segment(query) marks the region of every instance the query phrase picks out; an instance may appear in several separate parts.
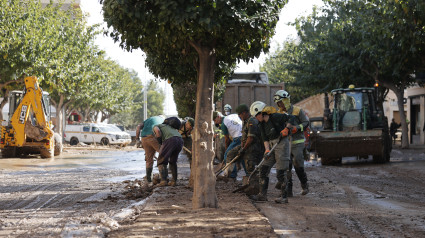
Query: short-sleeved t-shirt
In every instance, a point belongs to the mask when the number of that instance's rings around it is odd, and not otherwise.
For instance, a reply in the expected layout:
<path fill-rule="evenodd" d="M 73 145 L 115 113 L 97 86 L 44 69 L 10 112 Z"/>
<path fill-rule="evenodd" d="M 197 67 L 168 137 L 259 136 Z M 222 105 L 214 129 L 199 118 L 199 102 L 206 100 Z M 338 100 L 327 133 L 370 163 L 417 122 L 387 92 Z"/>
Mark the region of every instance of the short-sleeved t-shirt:
<path fill-rule="evenodd" d="M 251 116 L 251 117 L 244 121 L 243 125 L 242 136 L 242 144 L 245 144 L 246 140 L 247 142 L 248 137 L 253 137 L 254 139 L 254 143 L 256 143 L 260 141 L 261 139 L 261 135 L 260 131 L 258 127 L 258 120 L 254 117 Z"/>
<path fill-rule="evenodd" d="M 142 130 L 141 132 L 141 136 L 144 137 L 151 135 L 153 135 L 153 127 L 160 124 L 164 122 L 164 118 L 160 116 L 154 116 L 149 118 L 144 121 L 144 125 Z"/>
<path fill-rule="evenodd" d="M 170 126 L 165 124 L 160 124 L 156 126 L 161 130 L 162 138 L 163 142 L 164 141 L 172 137 L 178 137 L 182 138 L 181 134 L 177 130 Z"/>
<path fill-rule="evenodd" d="M 221 129 L 224 135 L 228 135 L 233 138 L 241 137 L 242 135 L 242 122 L 238 115 L 236 114 L 231 114 L 225 117 L 224 117 L 221 125 Z"/>

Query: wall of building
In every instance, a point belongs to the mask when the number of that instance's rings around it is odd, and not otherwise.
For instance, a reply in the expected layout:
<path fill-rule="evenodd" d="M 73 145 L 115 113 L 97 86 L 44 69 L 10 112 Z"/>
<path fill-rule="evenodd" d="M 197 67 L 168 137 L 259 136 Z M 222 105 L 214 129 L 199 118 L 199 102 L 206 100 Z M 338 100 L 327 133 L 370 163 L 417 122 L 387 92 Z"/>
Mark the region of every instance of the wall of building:
<path fill-rule="evenodd" d="M 414 86 L 409 88 L 404 91 L 404 97 L 406 98 L 406 102 L 404 106 L 405 113 L 408 121 L 409 143 L 414 144 L 425 144 L 425 132 L 423 131 L 425 126 L 425 87 Z M 384 104 L 384 112 L 388 119 L 389 123 L 394 118 L 397 123 L 400 123 L 400 114 L 397 103 L 397 99 L 394 93 L 390 91 L 387 96 L 386 100 Z"/>

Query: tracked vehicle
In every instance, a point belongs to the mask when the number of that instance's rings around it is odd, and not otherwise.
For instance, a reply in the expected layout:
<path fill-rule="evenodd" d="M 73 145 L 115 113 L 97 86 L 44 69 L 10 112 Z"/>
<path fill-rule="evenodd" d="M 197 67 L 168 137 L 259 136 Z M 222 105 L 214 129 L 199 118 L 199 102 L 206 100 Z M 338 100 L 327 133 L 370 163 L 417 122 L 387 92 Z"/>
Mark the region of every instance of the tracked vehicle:
<path fill-rule="evenodd" d="M 313 122 L 322 121 L 322 126 L 312 131 L 310 138 L 311 142 L 311 150 L 315 152 L 321 159 L 322 165 L 340 164 L 343 157 L 347 157 L 368 158 L 368 156 L 373 156 L 373 161 L 377 163 L 382 163 L 389 162 L 390 158 L 390 153 L 392 148 L 387 119 L 384 116 L 382 109 L 382 103 L 378 102 L 375 88 L 356 88 L 351 84 L 349 88 L 332 90 L 333 100 L 333 109 L 329 109 L 329 99 L 327 94 L 325 94 L 325 106 L 323 118 L 314 118 Z"/>

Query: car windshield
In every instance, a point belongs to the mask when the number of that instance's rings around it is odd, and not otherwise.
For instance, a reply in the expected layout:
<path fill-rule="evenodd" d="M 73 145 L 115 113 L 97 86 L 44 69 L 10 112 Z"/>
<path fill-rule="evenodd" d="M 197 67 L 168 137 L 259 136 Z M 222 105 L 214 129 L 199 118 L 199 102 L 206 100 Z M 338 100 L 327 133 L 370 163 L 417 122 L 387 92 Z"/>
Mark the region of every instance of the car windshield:
<path fill-rule="evenodd" d="M 109 125 L 107 126 L 101 126 L 99 127 L 101 131 L 106 133 L 111 132 L 122 132 L 119 128 L 113 125 Z"/>

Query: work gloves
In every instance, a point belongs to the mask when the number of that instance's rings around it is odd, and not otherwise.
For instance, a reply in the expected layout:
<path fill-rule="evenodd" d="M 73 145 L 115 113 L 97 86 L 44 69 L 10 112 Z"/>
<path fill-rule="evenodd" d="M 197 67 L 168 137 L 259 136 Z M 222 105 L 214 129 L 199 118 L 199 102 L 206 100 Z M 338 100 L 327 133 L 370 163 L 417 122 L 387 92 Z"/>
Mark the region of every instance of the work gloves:
<path fill-rule="evenodd" d="M 270 150 L 266 150 L 264 154 L 265 159 L 271 158 L 270 157 L 271 155 Z"/>
<path fill-rule="evenodd" d="M 283 137 L 287 137 L 289 134 L 290 133 L 289 128 L 288 129 L 287 127 L 283 129 L 280 133 L 281 136 Z"/>
<path fill-rule="evenodd" d="M 296 126 L 294 126 L 290 128 L 288 127 L 287 127 L 280 132 L 280 134 L 282 137 L 286 137 L 290 134 L 295 134 L 298 130 Z"/>

